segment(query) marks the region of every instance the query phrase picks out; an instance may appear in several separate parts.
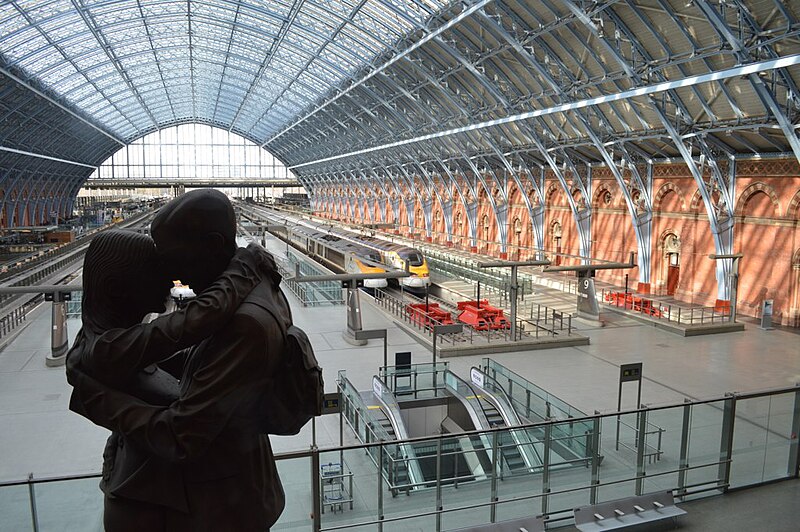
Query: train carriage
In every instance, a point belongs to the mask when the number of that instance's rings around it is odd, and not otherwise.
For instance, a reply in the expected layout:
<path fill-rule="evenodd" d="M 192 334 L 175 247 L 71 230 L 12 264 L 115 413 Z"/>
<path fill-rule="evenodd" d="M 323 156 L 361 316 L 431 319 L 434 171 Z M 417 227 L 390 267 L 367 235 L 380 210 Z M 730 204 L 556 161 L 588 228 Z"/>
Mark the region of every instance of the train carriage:
<path fill-rule="evenodd" d="M 397 280 L 404 288 L 414 291 L 426 290 L 430 283 L 428 264 L 422 252 L 414 248 L 349 231 L 330 225 L 270 210 L 268 216 L 272 222 L 287 226 L 291 244 L 313 258 L 337 271 L 349 273 L 378 273 L 385 272 L 387 268 L 399 270 L 408 270 L 411 275 Z M 387 286 L 387 279 L 369 279 L 364 281 L 364 286 L 370 288 L 381 288 Z M 285 240 L 287 235 L 279 230 L 276 236 Z"/>

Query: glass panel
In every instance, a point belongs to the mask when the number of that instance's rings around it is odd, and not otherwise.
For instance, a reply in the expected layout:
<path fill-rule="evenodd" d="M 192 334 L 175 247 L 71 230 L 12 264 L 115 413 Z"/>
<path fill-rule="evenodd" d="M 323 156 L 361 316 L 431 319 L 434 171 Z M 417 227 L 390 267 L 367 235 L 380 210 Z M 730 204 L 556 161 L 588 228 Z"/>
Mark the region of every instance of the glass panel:
<path fill-rule="evenodd" d="M 598 502 L 628 497 L 635 495 L 635 478 L 637 474 L 637 459 L 639 414 L 633 413 L 616 416 L 606 416 L 602 420 L 600 452 L 603 458 L 599 472 L 600 486 L 598 490 Z"/>
<path fill-rule="evenodd" d="M 795 393 L 736 400 L 736 418 L 733 445 L 733 456 L 731 468 L 731 487 L 745 486 L 787 477 L 794 401 Z"/>
<path fill-rule="evenodd" d="M 789 471 L 789 457 L 793 445 L 797 445 L 797 434 L 792 434 L 793 420 L 796 405 L 800 402 L 800 393 L 796 392 L 770 396 L 771 402 L 768 422 L 767 445 L 764 469 L 764 481 L 787 477 L 794 473 Z"/>
<path fill-rule="evenodd" d="M 0 516 L 2 516 L 2 529 L 13 531 L 27 531 L 33 529 L 30 507 L 29 490 L 28 486 L 23 485 L 21 486 L 8 486 L 0 487 Z"/>
<path fill-rule="evenodd" d="M 448 511 L 442 515 L 442 529 L 448 530 L 467 526 L 471 524 L 488 523 L 490 519 L 490 509 L 488 504 L 491 500 L 492 454 L 492 435 L 482 434 L 469 436 L 455 436 L 442 440 L 442 500 L 443 510 Z"/>
<path fill-rule="evenodd" d="M 655 410 L 647 413 L 647 426 L 644 440 L 645 444 L 644 463 L 646 475 L 643 486 L 643 493 L 673 489 L 679 486 L 679 476 L 681 449 L 681 442 L 684 407 Z"/>
<path fill-rule="evenodd" d="M 277 177 L 286 178 L 289 174 L 288 170 L 270 154 L 256 145 L 237 135 L 205 126 L 188 124 L 164 129 L 138 139 L 128 147 L 122 149 L 106 160 L 100 167 L 99 175 L 103 177 L 126 178 L 218 178 L 223 180 L 233 178 L 261 178 L 263 170 L 258 161 L 267 161 L 275 166 L 267 166 L 263 177 Z M 193 144 L 198 139 L 208 142 L 212 144 Z"/>
<path fill-rule="evenodd" d="M 278 471 L 284 491 L 286 502 L 284 510 L 279 519 L 272 529 L 289 530 L 311 530 L 311 516 L 313 509 L 312 492 L 310 484 L 311 480 L 311 457 L 276 460 Z"/>
<path fill-rule="evenodd" d="M 710 403 L 692 406 L 688 455 L 687 488 L 690 492 L 694 489 L 706 487 L 710 484 L 717 484 L 719 476 L 720 445 L 721 441 L 724 400 Z"/>
<path fill-rule="evenodd" d="M 761 482 L 763 478 L 770 406 L 770 396 L 748 399 L 740 399 L 736 401 L 736 420 L 733 443 L 733 450 L 730 482 L 732 487 L 748 485 Z"/>
<path fill-rule="evenodd" d="M 39 529 L 43 531 L 70 530 L 103 531 L 103 495 L 99 488 L 99 478 L 84 479 L 42 483 L 35 485 L 36 508 L 38 517 Z"/>
<path fill-rule="evenodd" d="M 320 453 L 320 463 L 321 499 L 324 506 L 321 516 L 322 528 L 372 522 L 377 521 L 378 511 L 378 470 L 376 462 L 378 456 L 377 447 L 372 447 L 367 453 L 362 449 L 324 452 Z M 381 481 L 380 485 L 383 490 L 384 501 L 392 496 L 388 494 L 385 481 Z M 375 525 L 371 524 L 355 530 L 375 530 Z M 304 510 L 311 508 L 311 503 Z"/>
<path fill-rule="evenodd" d="M 439 438 L 402 445 L 385 445 L 385 461 L 388 478 L 387 488 L 384 492 L 384 514 L 387 519 L 404 517 L 402 521 L 386 523 L 383 530 L 407 530 L 409 526 L 413 529 L 426 530 L 435 529 L 435 517 L 433 513 L 436 508 L 435 485 L 437 470 L 437 448 Z M 454 451 L 450 440 L 442 439 L 442 458 L 441 462 L 443 471 Z"/>
<path fill-rule="evenodd" d="M 571 422 L 552 423 L 551 430 L 549 457 L 549 480 L 550 494 L 546 501 L 548 512 L 568 512 L 577 507 L 589 504 L 592 475 L 592 460 L 593 422 L 581 423 L 579 428 Z M 536 428 L 533 433 L 544 442 L 544 430 Z M 600 456 L 604 455 L 606 451 L 600 451 Z M 541 505 L 536 505 L 535 508 L 541 508 Z"/>
<path fill-rule="evenodd" d="M 497 520 L 500 521 L 528 516 L 541 513 L 542 498 L 533 498 L 543 493 L 543 468 L 545 447 L 544 442 L 544 428 L 534 430 L 526 430 L 520 429 L 497 432 L 498 441 L 497 446 L 499 451 L 498 462 L 499 481 L 497 488 L 497 496 L 500 501 L 513 499 L 523 496 L 532 497 L 526 500 L 510 502 L 497 505 Z"/>

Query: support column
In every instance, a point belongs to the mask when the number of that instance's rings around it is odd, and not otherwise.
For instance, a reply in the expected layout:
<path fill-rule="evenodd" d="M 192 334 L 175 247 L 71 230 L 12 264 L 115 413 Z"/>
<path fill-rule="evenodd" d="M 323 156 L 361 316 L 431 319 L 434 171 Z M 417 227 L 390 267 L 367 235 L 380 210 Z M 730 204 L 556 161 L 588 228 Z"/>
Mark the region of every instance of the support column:
<path fill-rule="evenodd" d="M 72 300 L 70 292 L 55 292 L 51 295 L 47 294 L 45 300 L 52 300 L 52 320 L 51 343 L 51 352 L 47 356 L 45 362 L 48 367 L 62 366 L 66 362 L 66 354 L 69 348 L 68 341 L 67 319 L 66 312 L 66 301 Z"/>

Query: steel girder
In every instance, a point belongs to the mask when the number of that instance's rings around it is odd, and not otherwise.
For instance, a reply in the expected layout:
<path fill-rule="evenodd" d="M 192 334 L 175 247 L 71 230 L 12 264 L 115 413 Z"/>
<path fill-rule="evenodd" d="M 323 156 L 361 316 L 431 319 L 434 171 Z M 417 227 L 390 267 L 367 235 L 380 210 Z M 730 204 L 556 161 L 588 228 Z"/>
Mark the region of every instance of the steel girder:
<path fill-rule="evenodd" d="M 787 20 L 786 29 L 758 27 L 750 13 L 743 10 L 737 33 L 723 28 L 732 21 L 732 4 L 717 8 L 721 14 L 715 17 L 703 11 L 707 4 L 692 9 L 692 19 L 683 19 L 663 0 L 657 0 L 653 6 L 633 3 L 556 2 L 567 12 L 546 1 L 539 6 L 494 2 L 445 34 L 438 35 L 426 46 L 371 81 L 384 84 L 381 98 L 365 105 L 373 116 L 396 114 L 398 109 L 415 124 L 417 133 L 431 130 L 434 121 L 407 102 L 415 97 L 432 99 L 450 126 L 461 122 L 464 112 L 498 114 L 498 100 L 511 110 L 529 95 L 515 90 L 521 78 L 514 73 L 504 74 L 493 50 L 468 51 L 477 40 L 469 36 L 477 25 L 505 41 L 536 75 L 539 84 L 538 101 L 566 102 L 597 94 L 598 88 L 621 91 L 668 78 L 669 70 L 689 75 L 693 64 L 711 71 L 722 67 L 738 46 L 729 36 L 742 35 L 741 26 L 761 40 L 749 49 L 759 50 L 776 43 L 783 45 L 782 52 L 768 50 L 750 58 L 778 57 L 785 52 L 789 37 L 798 33 L 789 8 L 775 6 Z M 488 172 L 498 181 L 498 169 L 509 156 L 519 152 L 521 160 L 533 160 L 552 168 L 569 197 L 574 187 L 560 171 L 579 177 L 578 165 L 601 162 L 608 166 L 620 186 L 634 224 L 639 249 L 640 281 L 649 281 L 652 202 L 652 166 L 656 160 L 681 156 L 698 186 L 711 222 L 717 251 L 730 250 L 734 160 L 739 145 L 760 154 L 766 145 L 781 152 L 795 150 L 796 136 L 792 125 L 796 94 L 793 77 L 787 69 L 777 69 L 769 85 L 754 74 L 748 78 L 768 114 L 784 134 L 787 144 L 778 143 L 771 134 L 752 134 L 769 122 L 749 101 L 738 101 L 726 82 L 711 82 L 719 89 L 709 98 L 706 88 L 692 85 L 681 93 L 674 88 L 657 97 L 638 98 L 625 108 L 609 103 L 580 112 L 564 113 L 560 122 L 535 120 L 532 128 L 517 124 L 520 135 L 506 135 L 505 128 L 497 127 L 481 141 L 467 135 L 459 144 L 464 153 L 450 151 L 445 157 L 466 157 L 492 165 L 490 136 L 499 140 L 504 158 Z M 319 145 L 307 152 L 302 142 L 294 145 L 293 161 L 298 154 L 321 158 L 340 149 L 348 134 L 338 134 L 338 147 Z M 726 262 L 721 262 L 718 273 L 720 299 L 727 298 Z M 428 78 L 418 84 L 408 83 L 408 71 L 429 69 Z M 715 27 L 722 40 L 718 45 L 706 38 L 707 29 Z M 700 24 L 697 12 L 710 22 L 704 27 L 685 31 L 683 25 Z M 666 27 L 675 28 L 684 48 L 675 48 L 676 37 L 663 31 Z M 467 98 L 468 106 L 443 105 L 447 100 Z M 778 107 L 777 92 L 786 92 L 787 106 Z M 581 65 L 581 55 L 593 58 L 592 70 Z M 664 16 L 651 24 L 644 10 Z M 354 115 L 353 122 L 342 123 L 359 130 L 359 115 Z M 587 193 L 592 189 L 585 170 L 582 182 Z M 585 48 L 581 53 L 573 51 L 582 38 Z M 538 144 L 529 131 L 542 132 Z M 733 145 L 720 136 L 720 132 L 728 133 Z M 413 66 L 398 74 L 401 63 Z M 477 81 L 482 91 L 469 90 Z M 521 9 L 527 9 L 525 17 L 515 16 Z M 541 19 L 538 30 L 529 22 Z M 588 204 L 592 195 L 585 194 L 583 201 Z M 627 25 L 637 23 L 636 32 Z"/>
<path fill-rule="evenodd" d="M 708 214 L 717 254 L 731 254 L 733 241 L 733 200 L 734 188 L 732 180 L 722 174 L 709 146 L 702 137 L 695 137 L 695 143 L 701 154 L 701 158 L 699 162 L 693 158 L 691 146 L 686 144 L 675 126 L 664 111 L 665 104 L 652 97 L 648 97 L 653 108 L 687 165 L 698 186 Z M 617 61 L 630 77 L 638 83 L 642 83 L 642 78 L 631 66 L 628 61 L 608 39 L 578 6 L 569 0 L 561 0 L 583 21 L 587 28 L 603 46 L 604 50 Z M 730 300 L 730 282 L 729 278 L 731 263 L 730 259 L 717 261 L 718 299 Z M 665 94 L 681 112 L 680 114 L 688 116 L 688 112 L 673 91 Z M 635 45 L 634 37 L 618 17 L 612 16 L 612 24 L 627 35 Z M 712 175 L 712 183 L 707 183 L 703 175 L 704 158 L 708 158 L 709 167 Z M 651 59 L 647 51 L 639 47 L 638 52 L 646 61 Z M 715 201 L 714 197 L 710 190 L 712 186 L 719 191 L 719 201 Z"/>
<path fill-rule="evenodd" d="M 639 282 L 650 283 L 650 258 L 652 223 L 652 199 L 651 188 L 641 177 L 624 144 L 620 145 L 622 161 L 632 176 L 627 183 L 613 156 L 603 144 L 598 133 L 593 129 L 587 116 L 580 112 L 576 112 L 575 116 L 615 178 L 624 198 L 632 219 L 638 246 Z M 483 17 L 489 27 L 510 45 L 546 83 L 559 97 L 563 103 L 572 99 L 534 55 L 520 45 L 503 27 L 484 13 Z M 574 85 L 577 80 L 559 59 L 555 59 L 565 73 L 567 84 Z M 596 112 L 594 116 L 602 126 L 608 127 L 602 114 Z M 634 203 L 633 192 L 639 190 L 641 201 Z M 551 48 L 546 47 L 550 56 L 558 58 Z"/>
<path fill-rule="evenodd" d="M 71 104 L 88 112 L 127 141 L 144 135 L 147 128 L 189 119 L 224 124 L 247 138 L 263 140 L 291 121 L 330 90 L 385 53 L 395 42 L 421 29 L 447 6 L 439 2 L 364 0 L 352 4 L 311 0 L 264 3 L 246 1 L 166 2 L 159 0 L 138 0 L 133 7 L 116 1 L 44 0 L 32 8 L 14 0 L 0 14 L 0 35 L 7 58 L 70 97 Z M 233 80 L 233 70 L 250 71 L 249 79 Z M 150 82 L 150 93 L 141 89 Z M 237 101 L 227 106 L 228 97 Z"/>

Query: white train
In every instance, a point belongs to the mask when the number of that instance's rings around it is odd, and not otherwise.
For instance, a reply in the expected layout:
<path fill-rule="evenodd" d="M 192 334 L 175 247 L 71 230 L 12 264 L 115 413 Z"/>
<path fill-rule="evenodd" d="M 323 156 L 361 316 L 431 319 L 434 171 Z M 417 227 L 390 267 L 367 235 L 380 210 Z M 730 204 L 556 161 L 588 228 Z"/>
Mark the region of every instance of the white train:
<path fill-rule="evenodd" d="M 405 271 L 407 262 L 410 276 L 399 279 L 399 283 L 408 289 L 416 291 L 423 290 L 430 284 L 429 270 L 424 255 L 418 250 L 404 245 L 391 243 L 372 237 L 368 237 L 327 224 L 276 211 L 258 209 L 269 217 L 271 222 L 289 227 L 290 244 L 327 266 L 336 271 L 350 273 L 381 273 L 386 271 L 387 267 Z M 363 285 L 368 288 L 380 288 L 388 286 L 387 279 L 366 279 Z M 273 234 L 286 241 L 286 232 L 279 230 Z"/>

